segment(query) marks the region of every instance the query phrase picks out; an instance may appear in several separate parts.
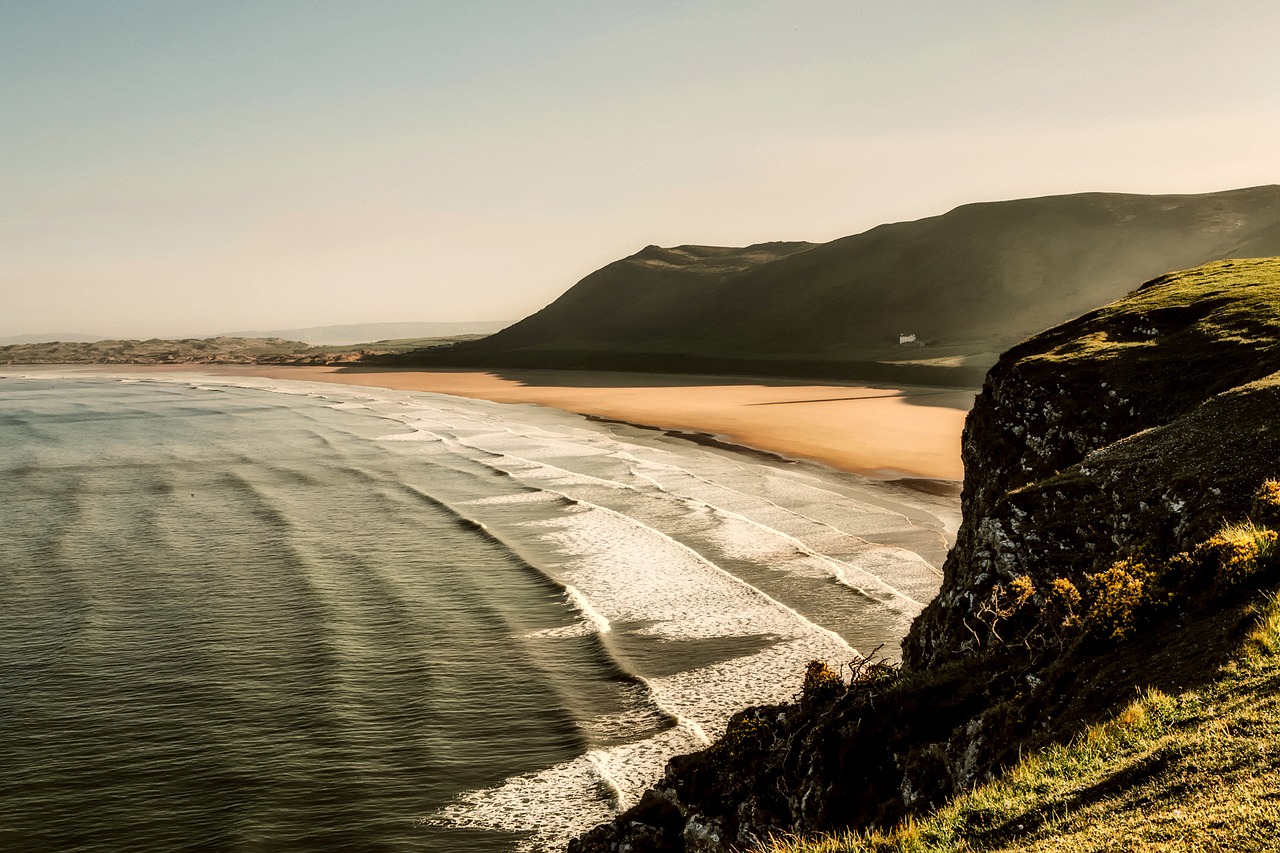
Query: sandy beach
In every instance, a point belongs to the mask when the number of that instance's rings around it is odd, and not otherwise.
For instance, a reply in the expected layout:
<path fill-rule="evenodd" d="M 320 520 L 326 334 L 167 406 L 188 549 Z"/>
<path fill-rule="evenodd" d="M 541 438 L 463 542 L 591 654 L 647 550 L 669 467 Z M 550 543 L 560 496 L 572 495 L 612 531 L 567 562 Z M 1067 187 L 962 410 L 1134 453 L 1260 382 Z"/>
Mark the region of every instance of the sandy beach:
<path fill-rule="evenodd" d="M 213 372 L 301 381 L 314 381 L 449 394 L 498 402 L 544 405 L 582 414 L 660 428 L 709 434 L 729 442 L 793 457 L 817 461 L 839 469 L 882 478 L 906 477 L 957 480 L 961 479 L 960 434 L 974 391 L 925 387 L 894 388 L 852 384 L 819 384 L 783 380 L 605 372 L 513 370 L 491 371 L 376 369 L 337 367 L 212 367 Z"/>

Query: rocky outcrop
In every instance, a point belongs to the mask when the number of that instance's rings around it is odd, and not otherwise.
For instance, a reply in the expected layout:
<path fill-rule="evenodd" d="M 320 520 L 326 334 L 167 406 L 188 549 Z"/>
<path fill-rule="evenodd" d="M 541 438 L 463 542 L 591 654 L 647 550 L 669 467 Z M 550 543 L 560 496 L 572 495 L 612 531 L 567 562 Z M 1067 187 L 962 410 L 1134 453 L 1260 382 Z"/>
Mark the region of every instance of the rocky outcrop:
<path fill-rule="evenodd" d="M 705 752 L 672 760 L 661 783 L 635 808 L 572 843 L 572 851 L 729 851 L 773 834 L 883 826 L 935 805 L 1013 762 L 1019 751 L 1059 739 L 1105 714 L 1137 687 L 1180 688 L 1215 670 L 1240 617 L 1230 596 L 1215 588 L 1188 589 L 1156 629 L 1124 644 L 1103 647 L 1081 635 L 1049 641 L 1033 630 L 1048 608 L 1044 592 L 1059 577 L 1087 590 L 1087 576 L 1124 557 L 1166 558 L 1203 541 L 1227 520 L 1244 518 L 1260 482 L 1280 470 L 1280 259 L 1222 262 L 1153 280 L 1125 299 L 1046 332 L 1008 351 L 991 371 L 965 430 L 964 522 L 946 564 L 942 590 L 904 640 L 904 670 L 896 677 L 864 679 L 826 694 L 806 693 L 796 704 L 748 710 L 734 719 L 724 737 Z M 1035 588 L 1024 613 L 999 626 L 981 616 L 981 606 L 1017 577 Z"/>
<path fill-rule="evenodd" d="M 999 584 L 1020 575 L 1067 577 L 1080 583 L 1085 573 L 1137 548 L 1169 552 L 1204 538 L 1214 524 L 1247 506 L 1266 461 L 1256 456 L 1273 438 L 1268 420 L 1252 409 L 1269 405 L 1272 386 L 1242 387 L 1280 370 L 1280 296 L 1272 282 L 1277 260 L 1226 261 L 1155 279 L 1127 298 L 1044 333 L 1010 350 L 991 371 L 967 421 L 961 449 L 966 473 L 962 499 L 963 523 L 945 565 L 942 589 L 904 642 L 905 659 L 916 669 L 965 654 L 979 642 L 965 616 Z M 1223 428 L 1227 424 L 1254 424 L 1258 431 Z"/>

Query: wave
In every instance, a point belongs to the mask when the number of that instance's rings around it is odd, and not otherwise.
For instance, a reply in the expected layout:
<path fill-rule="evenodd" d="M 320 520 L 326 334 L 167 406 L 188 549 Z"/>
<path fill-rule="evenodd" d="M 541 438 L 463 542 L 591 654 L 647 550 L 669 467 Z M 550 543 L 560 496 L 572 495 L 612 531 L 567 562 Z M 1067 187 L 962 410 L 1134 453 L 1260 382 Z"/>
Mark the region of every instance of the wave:
<path fill-rule="evenodd" d="M 840 559 L 812 548 L 799 537 L 740 512 L 733 511 L 706 499 L 676 492 L 639 470 L 640 466 L 659 464 L 642 462 L 631 457 L 636 464 L 629 465 L 631 473 L 651 484 L 652 489 L 682 501 L 703 506 L 725 517 L 753 525 L 780 539 L 793 544 L 797 552 L 827 565 L 831 577 L 858 593 L 886 605 L 896 604 L 913 618 L 926 603 L 900 590 L 884 578 L 849 560 Z M 645 489 L 635 485 L 574 471 L 546 462 L 524 458 L 508 452 L 500 454 L 459 440 L 460 445 L 516 466 L 519 470 L 499 469 L 510 475 L 554 482 L 565 479 L 585 481 L 607 489 L 625 489 L 644 494 Z M 838 535 L 854 539 L 863 547 L 860 559 L 868 559 L 866 552 L 878 547 L 882 555 L 874 561 L 880 566 L 908 561 L 940 581 L 941 573 L 917 554 L 906 549 L 874 545 L 869 541 L 764 498 L 757 498 L 771 508 L 827 529 Z M 667 466 L 702 483 L 747 497 L 744 493 L 721 486 L 682 468 Z M 863 583 L 856 583 L 849 575 L 861 576 Z M 882 594 L 875 595 L 869 587 L 878 587 Z M 906 523 L 906 516 L 894 513 Z M 568 495 L 556 492 L 569 500 Z"/>

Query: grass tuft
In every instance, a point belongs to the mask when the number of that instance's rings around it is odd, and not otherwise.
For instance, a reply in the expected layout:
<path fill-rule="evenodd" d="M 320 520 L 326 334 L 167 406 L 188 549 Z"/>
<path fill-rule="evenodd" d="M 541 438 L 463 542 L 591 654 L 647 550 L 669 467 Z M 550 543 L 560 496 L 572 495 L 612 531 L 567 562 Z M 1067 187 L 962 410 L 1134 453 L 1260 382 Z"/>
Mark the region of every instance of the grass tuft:
<path fill-rule="evenodd" d="M 1280 534 L 1273 530 L 1259 526 L 1250 520 L 1226 525 L 1200 546 L 1200 550 L 1216 564 L 1219 580 L 1226 586 L 1232 586 L 1246 581 L 1251 577 L 1272 567 L 1280 550 Z"/>
<path fill-rule="evenodd" d="M 1280 594 L 1272 593 L 1254 608 L 1255 625 L 1244 641 L 1243 654 L 1245 662 L 1256 667 L 1264 665 L 1274 658 L 1280 657 Z"/>

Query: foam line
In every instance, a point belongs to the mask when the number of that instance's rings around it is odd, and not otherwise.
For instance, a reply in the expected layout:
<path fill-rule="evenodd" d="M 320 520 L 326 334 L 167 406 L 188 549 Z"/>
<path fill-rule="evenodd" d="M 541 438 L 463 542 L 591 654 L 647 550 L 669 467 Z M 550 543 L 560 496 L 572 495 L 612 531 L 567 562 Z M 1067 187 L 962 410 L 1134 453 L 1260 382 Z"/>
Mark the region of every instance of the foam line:
<path fill-rule="evenodd" d="M 825 636 L 858 658 L 863 656 L 837 633 L 812 621 L 795 609 L 776 599 L 739 577 L 726 570 L 693 549 L 661 531 L 615 510 L 587 501 L 578 499 L 579 505 L 610 515 L 657 537 L 711 570 L 718 575 L 743 588 L 750 595 L 763 601 L 772 607 L 784 613 L 813 632 Z"/>
<path fill-rule="evenodd" d="M 754 526 L 792 543 L 798 551 L 830 565 L 832 576 L 839 582 L 864 595 L 868 594 L 866 589 L 855 584 L 846 576 L 843 569 L 847 568 L 859 573 L 887 591 L 894 597 L 906 601 L 911 609 L 921 610 L 926 605 L 902 592 L 879 576 L 873 574 L 850 562 L 816 551 L 796 536 L 737 512 L 712 503 L 704 499 L 676 494 L 641 471 L 632 471 L 637 476 L 650 481 L 655 488 L 683 500 L 698 504 L 725 517 L 732 518 Z M 869 548 L 911 554 L 916 561 L 941 578 L 941 573 L 916 553 L 907 549 L 874 544 L 859 536 L 842 531 L 832 525 L 783 507 L 761 496 L 760 499 L 782 512 L 797 516 L 819 526 L 825 527 L 838 535 L 858 541 Z M 689 472 L 694 478 L 714 486 L 715 484 Z M 750 496 L 732 489 L 727 489 L 745 497 Z"/>
<path fill-rule="evenodd" d="M 608 634 L 612 629 L 609 619 L 595 609 L 587 598 L 575 587 L 569 584 L 564 584 L 563 588 L 568 599 L 587 621 L 591 623 L 599 634 Z"/>
<path fill-rule="evenodd" d="M 847 562 L 816 552 L 795 537 L 745 516 L 709 503 L 704 500 L 676 494 L 665 488 L 646 475 L 632 469 L 634 475 L 646 479 L 659 490 L 685 501 L 701 505 L 710 509 L 741 520 L 772 532 L 793 542 L 803 553 L 833 564 L 833 577 L 841 583 L 861 593 L 866 594 L 866 590 L 851 582 L 838 566 L 844 566 L 863 575 L 888 592 L 891 596 L 905 601 L 909 610 L 920 611 L 925 605 L 902 592 L 883 579 Z M 459 441 L 460 445 L 479 451 L 526 463 L 530 466 L 561 472 L 566 477 L 584 479 L 607 488 L 618 489 L 626 489 L 644 495 L 644 491 L 632 485 L 573 471 L 545 462 L 533 460 L 507 453 L 497 454 L 484 448 L 479 448 L 465 442 Z M 889 549 L 891 546 L 879 546 L 853 534 L 846 533 L 828 524 L 784 508 L 765 498 L 760 498 L 781 511 L 788 512 L 816 524 L 824 526 L 843 536 L 855 539 L 869 547 Z M 916 557 L 922 565 L 928 566 L 933 573 L 938 574 L 936 570 L 920 557 L 905 549 L 899 549 Z M 717 485 L 691 472 L 676 468 L 709 485 Z M 695 554 L 696 552 L 653 528 L 649 528 Z M 570 496 L 552 489 L 547 489 L 562 495 L 567 499 L 573 500 Z M 745 497 L 753 497 L 743 493 L 730 490 Z M 472 459 L 475 461 L 485 465 L 485 460 Z M 717 566 L 719 571 L 725 571 Z"/>

